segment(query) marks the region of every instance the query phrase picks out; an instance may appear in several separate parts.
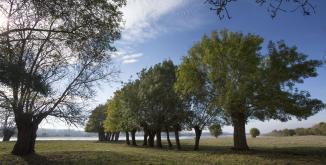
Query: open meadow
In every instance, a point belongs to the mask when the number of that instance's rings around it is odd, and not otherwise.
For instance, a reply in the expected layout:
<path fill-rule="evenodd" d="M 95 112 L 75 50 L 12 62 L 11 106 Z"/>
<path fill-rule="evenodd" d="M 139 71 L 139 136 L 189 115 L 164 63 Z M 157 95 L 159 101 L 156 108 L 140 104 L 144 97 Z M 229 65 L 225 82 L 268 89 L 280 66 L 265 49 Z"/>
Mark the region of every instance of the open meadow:
<path fill-rule="evenodd" d="M 295 136 L 291 137 L 268 137 L 248 138 L 248 143 L 252 150 L 246 152 L 234 151 L 231 149 L 233 142 L 231 137 L 226 137 L 215 139 L 203 139 L 200 143 L 200 151 L 192 151 L 193 140 L 185 140 L 181 141 L 182 146 L 182 150 L 178 151 L 173 149 L 168 149 L 165 141 L 162 149 L 156 149 L 139 146 L 135 147 L 127 146 L 124 142 L 114 143 L 102 143 L 95 141 L 38 141 L 36 144 L 36 154 L 23 157 L 13 156 L 10 153 L 15 142 L 4 142 L 0 143 L 0 165 L 23 164 L 113 164 L 205 164 L 249 164 L 253 165 L 268 164 L 282 164 L 286 165 L 295 164 L 310 164 L 315 165 L 322 164 L 326 164 L 326 136 Z"/>

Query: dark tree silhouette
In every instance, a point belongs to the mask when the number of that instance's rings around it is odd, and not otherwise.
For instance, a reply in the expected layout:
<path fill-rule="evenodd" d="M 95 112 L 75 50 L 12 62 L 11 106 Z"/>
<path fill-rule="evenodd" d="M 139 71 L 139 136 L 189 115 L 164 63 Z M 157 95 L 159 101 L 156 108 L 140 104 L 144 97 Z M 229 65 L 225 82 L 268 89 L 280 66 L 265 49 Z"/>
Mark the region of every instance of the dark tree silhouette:
<path fill-rule="evenodd" d="M 256 3 L 261 6 L 266 6 L 267 10 L 270 14 L 272 18 L 275 18 L 279 12 L 296 12 L 298 11 L 303 13 L 303 15 L 310 15 L 315 13 L 315 7 L 313 3 L 310 2 L 313 0 L 255 0 L 255 4 Z M 207 2 L 211 7 L 210 9 L 215 11 L 217 15 L 220 19 L 226 18 L 230 19 L 231 15 L 228 9 L 228 7 L 234 3 L 235 3 L 239 0 L 206 0 L 206 4 Z"/>
<path fill-rule="evenodd" d="M 62 0 L 3 0 L 0 6 L 0 14 L 7 19 L 6 25 L 0 28 L 0 99 L 9 103 L 14 115 L 18 131 L 17 140 L 12 153 L 16 155 L 25 155 L 33 153 L 38 125 L 48 116 L 58 117 L 69 123 L 82 123 L 84 118 L 82 113 L 85 106 L 85 100 L 93 97 L 95 93 L 94 86 L 100 80 L 111 80 L 118 73 L 112 66 L 110 53 L 116 49 L 111 44 L 120 37 L 122 14 L 119 9 L 125 5 L 125 0 L 76 0 L 72 1 Z"/>

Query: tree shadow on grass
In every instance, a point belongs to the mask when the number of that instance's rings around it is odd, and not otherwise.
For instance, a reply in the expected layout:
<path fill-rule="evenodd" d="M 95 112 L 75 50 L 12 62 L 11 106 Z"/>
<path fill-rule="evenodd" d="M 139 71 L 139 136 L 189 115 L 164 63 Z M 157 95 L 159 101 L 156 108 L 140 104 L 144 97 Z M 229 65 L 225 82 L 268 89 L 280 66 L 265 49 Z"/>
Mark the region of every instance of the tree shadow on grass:
<path fill-rule="evenodd" d="M 31 165 L 51 164 L 55 164 L 55 162 L 50 160 L 45 156 L 40 155 L 36 153 L 34 154 L 32 154 L 25 156 L 20 157 L 28 164 Z"/>
<path fill-rule="evenodd" d="M 47 152 L 21 157 L 10 155 L 2 155 L 9 158 L 1 159 L 5 162 L 0 164 L 37 164 L 35 165 L 44 164 L 48 165 L 57 164 L 124 164 L 153 164 L 157 163 L 164 164 L 186 164 L 190 162 L 193 163 L 204 163 L 208 164 L 212 163 L 218 159 L 218 156 L 228 156 L 221 159 L 224 161 L 231 161 L 231 159 L 242 159 L 237 156 L 244 157 L 250 161 L 251 158 L 256 157 L 262 158 L 268 162 L 275 160 L 285 162 L 299 162 L 299 164 L 305 164 L 305 162 L 319 164 L 323 164 L 326 160 L 326 147 L 299 147 L 277 148 L 254 147 L 250 150 L 241 152 L 232 150 L 230 146 L 200 146 L 200 151 L 193 151 L 193 145 L 183 145 L 182 151 L 176 151 L 173 149 L 169 150 L 153 148 L 149 148 L 141 146 L 134 148 L 147 148 L 146 152 L 142 151 L 137 152 L 125 150 L 128 152 L 115 151 L 114 148 L 103 151 L 81 151 Z M 198 153 L 201 159 L 197 161 L 198 157 L 187 153 Z M 154 150 L 162 150 L 162 154 L 159 152 L 154 152 L 157 154 L 148 154 Z M 206 160 L 206 156 L 212 156 L 214 157 Z M 184 158 L 188 161 L 183 162 Z M 166 152 L 172 152 L 169 154 Z"/>
<path fill-rule="evenodd" d="M 209 153 L 224 154 L 232 153 L 233 154 L 275 154 L 292 155 L 313 156 L 325 156 L 326 158 L 326 147 L 312 147 L 308 146 L 302 147 L 281 147 L 283 146 L 277 147 L 250 147 L 250 150 L 246 151 L 239 151 L 233 150 L 231 146 L 215 146 L 201 145 L 203 146 L 199 146 L 199 150 L 197 152 Z M 193 146 L 194 145 L 186 144 L 182 146 L 182 151 L 193 151 Z"/>
<path fill-rule="evenodd" d="M 37 165 L 50 164 L 55 164 L 55 162 L 50 160 L 45 156 L 37 154 L 32 154 L 25 156 L 17 156 L 10 154 L 2 154 L 0 158 L 0 165 L 5 165 L 20 164 Z"/>
<path fill-rule="evenodd" d="M 42 162 L 37 162 L 37 164 L 47 164 L 51 165 L 66 164 L 86 165 L 91 164 L 95 165 L 100 164 L 139 164 L 139 163 L 143 164 L 148 161 L 149 164 L 152 164 L 153 160 L 146 158 L 141 156 L 118 152 L 114 152 L 114 150 L 109 150 L 105 151 L 73 151 L 67 152 L 49 153 L 45 155 L 46 159 Z"/>
<path fill-rule="evenodd" d="M 93 143 L 104 143 L 107 144 L 105 143 L 114 144 L 124 144 L 127 142 L 120 140 L 118 141 L 96 141 Z"/>
<path fill-rule="evenodd" d="M 0 165 L 24 164 L 33 165 L 59 165 L 71 164 L 82 165 L 91 164 L 95 165 L 100 164 L 133 164 L 133 162 L 140 162 L 147 161 L 136 156 L 124 154 L 125 153 L 120 153 L 109 151 L 68 151 L 66 152 L 53 152 L 38 154 L 33 154 L 26 156 L 21 157 L 8 154 L 9 155 L 1 155 L 6 158 L 0 158 Z"/>
<path fill-rule="evenodd" d="M 312 147 L 308 146 L 302 147 L 281 147 L 283 146 L 277 147 L 251 147 L 250 150 L 246 151 L 237 151 L 232 149 L 232 147 L 228 146 L 212 146 L 202 145 L 204 146 L 200 146 L 199 150 L 194 152 L 204 153 L 202 154 L 209 155 L 239 155 L 251 157 L 259 157 L 264 159 L 277 160 L 298 161 L 298 159 L 304 160 L 307 161 L 311 160 L 321 162 L 322 164 L 326 163 L 326 147 Z M 193 147 L 192 145 L 184 145 L 182 150 L 185 151 L 192 151 Z"/>
<path fill-rule="evenodd" d="M 310 146 L 304 147 L 281 147 L 283 146 L 277 147 L 250 147 L 250 151 L 239 151 L 233 150 L 231 146 L 218 146 L 210 145 L 212 146 L 206 145 L 200 145 L 198 151 L 194 151 L 193 148 L 194 148 L 193 144 L 189 143 L 185 144 L 182 144 L 180 152 L 196 152 L 210 154 L 237 154 L 248 155 L 246 154 L 255 155 L 291 155 L 296 156 L 294 155 L 303 156 L 325 156 L 326 159 L 326 147 L 308 147 Z M 171 148 L 167 147 L 167 142 L 163 141 L 163 148 L 151 147 L 142 145 L 142 141 L 137 141 L 138 146 L 135 146 L 129 145 L 131 147 L 144 148 L 158 150 L 176 150 L 176 146 L 175 145 Z M 104 142 L 100 142 L 98 141 L 94 143 L 98 143 L 120 144 L 124 145 L 128 146 L 124 141 Z"/>
<path fill-rule="evenodd" d="M 257 146 L 252 147 L 247 151 L 239 151 L 233 150 L 231 146 L 215 146 L 203 145 L 199 147 L 199 150 L 195 151 L 193 149 L 194 146 L 191 144 L 182 144 L 182 150 L 176 151 L 175 146 L 172 148 L 167 148 L 169 147 L 165 144 L 162 149 L 165 150 L 172 151 L 178 153 L 192 153 L 196 152 L 200 154 L 207 155 L 216 156 L 220 155 L 221 156 L 225 155 L 226 156 L 237 156 L 235 155 L 244 156 L 250 158 L 254 157 L 259 158 L 266 160 L 277 160 L 287 162 L 299 162 L 305 164 L 310 162 L 308 161 L 316 162 L 319 164 L 326 164 L 326 147 L 312 147 L 308 146 L 300 147 L 282 147 L 284 146 L 276 147 L 255 147 Z M 147 148 L 150 150 L 162 150 L 158 148 L 153 148 L 146 146 L 137 146 L 140 148 Z"/>
<path fill-rule="evenodd" d="M 114 144 L 105 151 L 88 151 L 54 152 L 45 152 L 40 155 L 36 154 L 20 158 L 27 164 L 103 164 L 147 164 L 152 164 L 156 162 L 156 159 L 160 159 L 162 164 L 170 163 L 174 164 L 177 161 L 183 161 L 179 159 L 189 159 L 188 162 L 197 162 L 196 157 L 192 154 L 199 154 L 197 155 L 203 159 L 200 160 L 209 164 L 217 160 L 220 156 L 225 157 L 221 160 L 238 159 L 244 158 L 243 159 L 247 160 L 259 158 L 259 160 L 263 159 L 267 162 L 277 161 L 278 162 L 292 162 L 302 164 L 326 164 L 326 147 L 282 147 L 284 146 L 274 147 L 254 146 L 248 151 L 235 151 L 229 146 L 203 145 L 201 144 L 198 151 L 193 151 L 193 145 L 190 143 L 186 144 L 182 144 L 182 148 L 179 152 L 175 148 L 169 149 L 165 142 L 163 149 L 155 148 L 151 148 L 147 146 L 142 146 L 141 141 L 137 141 L 138 147 L 127 146 L 123 140 L 118 142 L 95 142 L 93 143 Z M 135 148 L 122 153 L 123 150 L 115 150 L 115 145 L 125 145 L 124 147 Z M 22 164 L 20 163 L 10 162 L 10 160 L 14 160 L 18 158 L 8 155 L 7 162 L 3 164 Z M 149 157 L 146 153 L 156 153 L 158 155 L 149 154 Z M 206 156 L 211 157 L 205 161 Z M 147 150 L 141 150 L 137 151 L 137 148 Z M 162 153 L 156 151 L 162 151 Z"/>

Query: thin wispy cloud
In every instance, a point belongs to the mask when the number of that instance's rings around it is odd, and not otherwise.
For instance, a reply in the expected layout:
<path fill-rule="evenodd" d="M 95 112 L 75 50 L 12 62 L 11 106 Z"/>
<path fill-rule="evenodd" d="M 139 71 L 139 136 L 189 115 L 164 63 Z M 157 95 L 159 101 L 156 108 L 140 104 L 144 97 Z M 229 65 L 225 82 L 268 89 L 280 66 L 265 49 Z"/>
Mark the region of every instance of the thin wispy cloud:
<path fill-rule="evenodd" d="M 192 29 L 200 26 L 204 19 L 201 19 L 198 14 L 193 16 L 193 12 L 198 12 L 199 5 L 191 5 L 193 1 L 198 1 L 196 0 L 128 0 L 126 7 L 122 9 L 124 16 L 125 24 L 122 33 L 122 39 L 118 43 L 119 47 L 118 48 L 119 52 L 118 52 L 111 57 L 125 64 L 129 64 L 138 62 L 140 57 L 144 55 L 138 50 L 134 48 L 138 47 L 137 46 L 151 39 L 154 39 L 168 33 L 179 31 L 183 31 L 188 29 Z"/>
<path fill-rule="evenodd" d="M 124 14 L 125 24 L 124 29 L 122 33 L 122 38 L 123 42 L 127 42 L 131 43 L 144 41 L 144 40 L 153 38 L 164 31 L 164 25 L 159 25 L 161 26 L 156 25 L 157 22 L 161 17 L 166 15 L 183 6 L 187 3 L 189 3 L 189 0 L 128 0 L 127 5 L 122 11 Z"/>
<path fill-rule="evenodd" d="M 123 60 L 122 63 L 124 64 L 128 64 L 138 62 L 138 59 L 126 59 L 128 60 Z"/>
<path fill-rule="evenodd" d="M 140 59 L 143 55 L 143 53 L 132 53 L 127 51 L 121 50 L 122 51 L 115 52 L 112 56 L 113 59 L 117 61 L 122 63 L 123 64 L 128 64 L 135 63 L 139 61 L 139 57 Z"/>
<path fill-rule="evenodd" d="M 144 55 L 141 53 L 136 53 L 134 54 L 126 55 L 122 57 L 122 60 L 126 60 L 135 59 L 140 57 Z"/>

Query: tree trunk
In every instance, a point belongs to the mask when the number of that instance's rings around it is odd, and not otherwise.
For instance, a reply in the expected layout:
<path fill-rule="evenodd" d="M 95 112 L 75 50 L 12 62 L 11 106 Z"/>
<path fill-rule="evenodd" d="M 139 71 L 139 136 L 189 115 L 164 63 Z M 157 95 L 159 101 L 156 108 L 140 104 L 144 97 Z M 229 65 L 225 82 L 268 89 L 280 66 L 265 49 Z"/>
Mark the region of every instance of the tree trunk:
<path fill-rule="evenodd" d="M 107 132 L 106 135 L 106 141 L 109 141 L 111 137 L 111 133 L 109 132 Z"/>
<path fill-rule="evenodd" d="M 154 147 L 154 142 L 155 132 L 153 131 L 149 131 L 148 134 L 149 134 L 148 143 L 150 147 Z"/>
<path fill-rule="evenodd" d="M 11 136 L 7 134 L 3 134 L 3 140 L 1 141 L 5 142 L 10 141 Z"/>
<path fill-rule="evenodd" d="M 162 148 L 161 135 L 161 130 L 157 130 L 159 131 L 156 131 L 156 145 L 158 148 Z"/>
<path fill-rule="evenodd" d="M 148 141 L 148 131 L 144 129 L 144 135 L 143 146 L 146 146 Z"/>
<path fill-rule="evenodd" d="M 168 143 L 168 147 L 170 148 L 174 147 L 173 146 L 171 142 L 168 128 L 166 128 L 166 134 Z"/>
<path fill-rule="evenodd" d="M 177 149 L 180 150 L 181 148 L 179 137 L 179 130 L 177 129 L 175 129 L 175 138 Z"/>
<path fill-rule="evenodd" d="M 126 130 L 126 144 L 129 145 L 130 145 L 129 134 L 128 130 L 127 132 Z"/>
<path fill-rule="evenodd" d="M 119 141 L 119 138 L 120 132 L 116 132 L 115 137 L 115 141 Z"/>
<path fill-rule="evenodd" d="M 133 146 L 137 146 L 136 141 L 135 135 L 137 130 L 135 129 L 131 131 L 132 140 L 132 144 Z"/>
<path fill-rule="evenodd" d="M 111 137 L 110 141 L 114 141 L 115 133 L 113 132 L 111 133 Z"/>
<path fill-rule="evenodd" d="M 3 141 L 5 142 L 6 141 L 10 141 L 10 139 L 13 135 L 14 134 L 14 130 L 9 128 L 3 128 Z"/>
<path fill-rule="evenodd" d="M 198 150 L 199 148 L 199 143 L 202 132 L 202 130 L 198 127 L 200 126 L 196 126 L 194 127 L 195 131 L 195 137 L 196 135 L 195 139 L 195 143 L 194 150 Z"/>
<path fill-rule="evenodd" d="M 234 128 L 234 133 L 233 137 L 234 143 L 234 149 L 237 150 L 249 150 L 249 148 L 247 144 L 245 128 L 245 115 L 242 113 L 238 113 L 233 115 L 232 116 L 232 120 Z"/>
<path fill-rule="evenodd" d="M 104 130 L 99 130 L 98 133 L 98 140 L 101 141 L 105 141 L 105 139 L 106 139 Z"/>
<path fill-rule="evenodd" d="M 21 118 L 16 120 L 17 128 L 18 132 L 17 136 L 17 140 L 12 151 L 12 154 L 20 156 L 22 156 L 34 153 L 35 152 L 34 147 L 35 149 L 35 142 L 37 134 L 36 134 L 38 127 L 38 123 L 32 122 L 29 117 L 21 117 Z"/>

